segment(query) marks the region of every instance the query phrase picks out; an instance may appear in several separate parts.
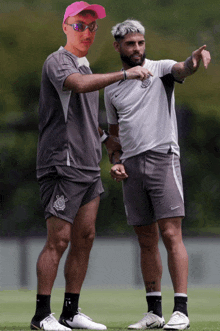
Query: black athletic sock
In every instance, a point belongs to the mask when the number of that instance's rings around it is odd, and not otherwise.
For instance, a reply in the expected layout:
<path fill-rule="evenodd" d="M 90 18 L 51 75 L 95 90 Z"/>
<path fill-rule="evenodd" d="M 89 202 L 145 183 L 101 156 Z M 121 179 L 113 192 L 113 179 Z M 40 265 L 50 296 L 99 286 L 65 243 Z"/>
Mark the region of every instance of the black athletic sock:
<path fill-rule="evenodd" d="M 79 294 L 71 293 L 65 293 L 64 299 L 63 310 L 61 315 L 62 317 L 67 319 L 74 316 L 77 312 L 78 310 Z"/>
<path fill-rule="evenodd" d="M 160 296 L 146 296 L 146 298 L 148 305 L 148 312 L 152 312 L 154 314 L 160 316 L 158 317 L 162 317 L 162 297 Z"/>
<path fill-rule="evenodd" d="M 49 295 L 41 295 L 37 294 L 36 303 L 36 310 L 35 314 L 33 318 L 36 321 L 40 321 L 44 319 L 46 317 L 51 314 L 50 302 L 51 296 Z"/>
<path fill-rule="evenodd" d="M 188 316 L 187 305 L 188 298 L 186 297 L 179 296 L 175 296 L 174 299 L 174 308 L 173 312 L 178 311 L 186 315 L 187 316 Z"/>

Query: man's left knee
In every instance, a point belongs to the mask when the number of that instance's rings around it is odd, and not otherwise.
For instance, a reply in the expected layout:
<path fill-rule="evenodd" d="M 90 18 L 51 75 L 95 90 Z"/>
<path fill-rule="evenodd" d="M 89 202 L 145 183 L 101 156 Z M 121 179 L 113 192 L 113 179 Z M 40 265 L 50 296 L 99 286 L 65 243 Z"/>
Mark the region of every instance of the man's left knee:
<path fill-rule="evenodd" d="M 77 234 L 77 235 L 73 237 L 72 244 L 72 246 L 77 247 L 79 248 L 77 249 L 89 249 L 89 247 L 92 247 L 94 241 L 95 235 L 95 230 L 93 229 L 85 229 L 81 231 Z"/>
<path fill-rule="evenodd" d="M 88 229 L 88 231 L 83 232 L 82 235 L 82 239 L 89 243 L 93 243 L 93 242 L 95 238 L 95 230 L 93 229 Z"/>
<path fill-rule="evenodd" d="M 161 235 L 165 244 L 170 245 L 172 245 L 182 240 L 182 235 L 181 222 L 182 218 L 174 218 L 172 219 L 168 219 L 160 220 L 159 223 L 160 227 Z"/>

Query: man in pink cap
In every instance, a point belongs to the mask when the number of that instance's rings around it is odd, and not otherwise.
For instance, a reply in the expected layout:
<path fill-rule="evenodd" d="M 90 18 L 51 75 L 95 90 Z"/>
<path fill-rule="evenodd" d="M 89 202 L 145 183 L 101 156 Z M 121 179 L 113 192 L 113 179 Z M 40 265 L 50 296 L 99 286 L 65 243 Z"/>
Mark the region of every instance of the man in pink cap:
<path fill-rule="evenodd" d="M 31 323 L 31 329 L 56 330 L 85 329 L 105 330 L 106 326 L 102 324 L 93 322 L 89 317 L 81 313 L 78 307 L 79 296 L 86 273 L 89 260 L 89 256 L 95 235 L 95 224 L 101 193 L 103 193 L 99 163 L 101 159 L 101 142 L 105 143 L 108 152 L 120 149 L 120 145 L 99 127 L 98 120 L 98 90 L 110 84 L 128 79 L 144 80 L 149 75 L 149 71 L 140 66 L 125 71 L 103 74 L 92 74 L 86 56 L 90 47 L 93 43 L 98 26 L 96 20 L 105 17 L 105 9 L 99 5 L 90 5 L 85 2 L 81 1 L 73 3 L 66 9 L 63 21 L 63 30 L 67 38 L 66 45 L 48 56 L 43 66 L 39 106 L 39 136 L 37 158 L 37 177 L 40 187 L 41 198 L 47 223 L 47 241 L 37 261 L 37 275 L 38 281 L 36 311 Z M 66 282 L 63 309 L 58 323 L 51 313 L 50 299 L 60 260 L 69 245 L 69 252 L 66 260 L 64 273 Z"/>

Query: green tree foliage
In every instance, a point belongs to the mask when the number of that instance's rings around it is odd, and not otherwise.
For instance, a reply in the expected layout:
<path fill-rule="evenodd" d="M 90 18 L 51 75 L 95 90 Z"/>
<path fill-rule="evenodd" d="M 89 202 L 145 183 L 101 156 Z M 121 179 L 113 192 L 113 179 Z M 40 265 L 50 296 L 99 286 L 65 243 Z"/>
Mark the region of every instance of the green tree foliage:
<path fill-rule="evenodd" d="M 113 39 L 110 32 L 113 25 L 130 17 L 140 20 L 146 27 L 146 56 L 152 59 L 170 58 L 182 62 L 193 50 L 206 43 L 212 54 L 212 63 L 207 71 L 201 67 L 197 74 L 187 79 L 184 84 L 176 86 L 176 99 L 184 183 L 187 215 L 184 224 L 184 230 L 188 233 L 200 234 L 220 232 L 219 210 L 220 180 L 219 170 L 220 164 L 220 139 L 219 130 L 220 124 L 219 105 L 220 71 L 219 61 L 220 55 L 220 41 L 219 0 L 213 0 L 208 5 L 202 0 L 158 0 L 150 1 L 140 0 L 137 6 L 130 0 L 104 0 L 98 2 L 106 8 L 107 18 L 99 21 L 99 28 L 95 42 L 90 51 L 88 56 L 93 72 L 106 72 L 119 70 L 121 66 L 119 57 L 112 47 Z M 38 124 L 37 113 L 42 65 L 48 55 L 66 43 L 61 24 L 64 10 L 70 2 L 66 0 L 62 2 L 55 0 L 29 0 L 17 2 L 9 0 L 1 3 L 0 26 L 0 115 L 0 190 L 1 194 L 0 235 L 37 235 L 45 233 L 45 223 L 39 197 L 39 189 L 35 177 L 35 171 Z M 112 181 L 109 174 L 110 166 L 105 149 L 103 148 L 102 177 L 105 188 L 98 215 L 97 226 L 97 234 L 112 235 L 122 235 L 133 231 L 127 225 L 123 206 L 121 185 Z M 100 123 L 106 127 L 103 97 L 103 91 L 100 91 Z"/>
<path fill-rule="evenodd" d="M 38 130 L 37 123 L 37 109 L 41 76 L 42 64 L 47 56 L 58 47 L 57 39 L 64 40 L 61 29 L 56 22 L 58 21 L 57 15 L 45 13 L 43 11 L 31 10 L 23 6 L 16 11 L 1 14 L 1 47 L 0 52 L 1 64 L 1 86 L 0 109 L 1 114 L 0 127 L 0 151 L 1 173 L 1 215 L 1 235 L 16 235 L 29 233 L 34 231 L 39 232 L 44 231 L 45 227 L 42 211 L 39 200 L 39 192 L 35 177 L 36 150 Z M 46 33 L 45 29 L 46 25 L 50 27 L 50 33 Z"/>

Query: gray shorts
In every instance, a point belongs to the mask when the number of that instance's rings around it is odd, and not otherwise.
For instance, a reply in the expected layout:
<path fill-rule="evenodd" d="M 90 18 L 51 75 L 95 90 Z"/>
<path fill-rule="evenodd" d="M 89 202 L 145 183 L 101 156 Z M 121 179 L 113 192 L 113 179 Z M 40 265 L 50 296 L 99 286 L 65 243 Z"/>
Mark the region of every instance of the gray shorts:
<path fill-rule="evenodd" d="M 45 220 L 52 216 L 55 216 L 71 223 L 73 223 L 75 217 L 80 207 L 86 204 L 104 192 L 99 171 L 89 171 L 81 170 L 66 166 L 54 166 L 44 169 L 37 170 L 37 177 L 40 187 L 41 200 L 44 208 Z"/>
<path fill-rule="evenodd" d="M 129 177 L 123 181 L 123 193 L 125 209 L 127 220 L 129 225 L 148 225 L 160 219 L 175 217 L 185 217 L 183 192 L 181 171 L 179 157 L 173 153 L 169 154 L 164 154 L 151 151 L 147 151 L 138 155 L 125 160 L 124 165 L 127 173 Z"/>

